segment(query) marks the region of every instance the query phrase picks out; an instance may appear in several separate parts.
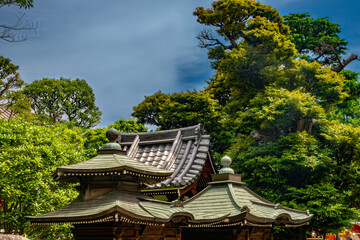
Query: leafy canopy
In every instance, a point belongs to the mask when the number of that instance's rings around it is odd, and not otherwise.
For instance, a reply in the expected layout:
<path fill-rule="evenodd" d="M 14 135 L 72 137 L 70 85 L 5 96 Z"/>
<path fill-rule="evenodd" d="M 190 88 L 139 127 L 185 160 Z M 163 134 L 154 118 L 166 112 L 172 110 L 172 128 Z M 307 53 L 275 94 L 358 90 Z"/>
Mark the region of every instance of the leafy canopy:
<path fill-rule="evenodd" d="M 156 125 L 162 130 L 186 127 L 196 125 L 199 123 L 203 124 L 205 129 L 212 137 L 215 151 L 223 151 L 230 145 L 228 134 L 230 133 L 224 130 L 220 122 L 221 114 L 217 101 L 213 99 L 209 93 L 202 91 L 203 92 L 191 91 L 168 94 L 163 93 L 160 91 L 150 96 L 146 96 L 142 102 L 133 108 L 134 112 L 132 114 L 133 117 L 137 118 L 140 123 Z"/>
<path fill-rule="evenodd" d="M 170 94 L 166 94 L 159 91 L 151 96 L 145 97 L 145 100 L 133 108 L 134 110 L 132 116 L 136 117 L 140 123 L 144 123 L 156 125 L 160 127 L 160 129 L 168 129 L 179 128 L 181 127 L 195 125 L 202 122 L 207 127 L 211 129 L 216 121 L 220 118 L 216 114 L 217 103 L 210 98 L 208 94 L 202 92 L 192 91 Z"/>
<path fill-rule="evenodd" d="M 35 234 L 45 234 L 39 229 L 34 230 L 24 217 L 52 211 L 66 205 L 77 196 L 77 194 L 72 184 L 66 184 L 52 181 L 52 176 L 55 171 L 57 166 L 61 166 L 78 163 L 84 160 L 84 151 L 82 145 L 83 141 L 77 129 L 69 129 L 64 125 L 57 124 L 50 126 L 37 126 L 22 120 L 16 120 L 6 121 L 0 118 L 0 149 L 1 153 L 0 160 L 0 197 L 1 201 L 0 208 L 0 225 L 4 228 L 6 233 L 13 233 L 13 231 L 30 235 Z M 50 238 L 50 232 L 46 232 Z"/>
<path fill-rule="evenodd" d="M 29 115 L 30 107 L 30 100 L 23 94 L 19 91 L 24 85 L 24 81 L 22 80 L 18 71 L 19 70 L 19 66 L 13 64 L 10 59 L 0 56 L 0 104 L 5 104 L 6 109 L 10 111 L 11 116 L 8 118 L 12 119 L 11 118 L 17 115 Z"/>
<path fill-rule="evenodd" d="M 310 61 L 317 61 L 324 65 L 335 65 L 339 64 L 339 60 L 347 48 L 348 42 L 340 37 L 341 30 L 339 25 L 334 23 L 330 22 L 328 17 L 326 17 L 315 19 L 311 17 L 309 13 L 292 13 L 284 17 L 285 23 L 291 28 L 290 40 L 295 43 L 297 51 L 305 58 Z"/>
<path fill-rule="evenodd" d="M 43 78 L 45 79 L 35 81 L 25 86 L 22 91 L 25 95 L 31 99 L 31 109 L 38 115 L 43 116 L 53 122 L 56 122 L 66 120 L 73 122 L 78 126 L 88 128 L 95 126 L 99 122 L 101 114 L 98 107 L 95 104 L 95 96 L 92 89 L 85 80 L 75 79 L 77 80 L 72 80 L 63 78 L 57 79 L 51 79 Z M 65 115 L 66 119 L 61 119 Z"/>
<path fill-rule="evenodd" d="M 201 47 L 207 48 L 215 73 L 204 90 L 195 94 L 180 93 L 166 94 L 159 92 L 147 97 L 134 110 L 133 116 L 145 123 L 150 123 L 165 129 L 187 126 L 194 121 L 211 123 L 210 133 L 218 156 L 225 151 L 232 156 L 235 170 L 243 175 L 243 179 L 254 190 L 273 202 L 279 202 L 286 206 L 304 210 L 309 209 L 314 215 L 311 225 L 296 229 L 297 235 L 285 230 L 285 239 L 303 239 L 308 231 L 321 229 L 319 233 L 335 232 L 344 227 L 349 225 L 352 219 L 357 217 L 356 211 L 360 181 L 358 157 L 359 129 L 348 121 L 339 122 L 340 115 L 356 120 L 357 115 L 350 106 L 345 111 L 339 111 L 341 105 L 345 103 L 349 106 L 358 105 L 358 87 L 355 75 L 348 72 L 341 74 L 326 65 L 332 66 L 337 64 L 323 61 L 335 57 L 333 53 L 324 48 L 325 44 L 331 45 L 337 50 L 337 54 L 343 54 L 347 43 L 338 36 L 340 30 L 338 25 L 330 23 L 327 18 L 319 19 L 312 19 L 306 14 L 290 15 L 308 21 L 306 28 L 314 39 L 306 39 L 306 48 L 301 48 L 302 42 L 296 40 L 294 34 L 301 34 L 305 32 L 290 32 L 290 28 L 297 26 L 298 22 L 290 22 L 289 16 L 284 21 L 277 11 L 271 7 L 252 0 L 217 0 L 208 10 L 199 6 L 194 13 L 200 23 L 208 27 L 198 35 Z M 216 104 L 207 111 L 209 105 L 201 100 L 205 96 Z M 194 98 L 203 105 L 203 109 L 197 110 L 195 102 Z M 305 58 L 299 58 L 299 53 L 309 55 Z M 181 100 L 177 96 L 186 97 L 189 101 Z M 215 147 L 224 142 L 223 147 Z M 317 58 L 316 53 L 322 56 Z"/>
<path fill-rule="evenodd" d="M 52 125 L 41 126 L 19 119 L 14 119 L 7 121 L 0 119 L 0 149 L 1 153 L 0 160 L 0 207 L 0 226 L 4 226 L 6 233 L 18 232 L 34 239 L 71 239 L 70 226 L 54 226 L 30 225 L 24 216 L 33 216 L 50 212 L 69 204 L 78 194 L 75 189 L 75 185 L 62 182 L 53 181 L 53 176 L 58 166 L 64 166 L 84 161 L 97 155 L 97 150 L 107 142 L 106 134 L 107 128 L 82 129 L 74 127 L 69 124 L 56 123 Z M 116 128 L 123 132 L 142 132 L 147 130 L 144 126 L 132 119 L 128 120 L 121 119 L 107 126 Z"/>
<path fill-rule="evenodd" d="M 19 68 L 20 67 L 13 64 L 10 59 L 0 56 L 0 101 L 6 99 L 7 95 L 11 91 L 13 91 L 19 89 L 24 85 L 24 81 L 20 78 L 20 74 L 18 72 Z"/>

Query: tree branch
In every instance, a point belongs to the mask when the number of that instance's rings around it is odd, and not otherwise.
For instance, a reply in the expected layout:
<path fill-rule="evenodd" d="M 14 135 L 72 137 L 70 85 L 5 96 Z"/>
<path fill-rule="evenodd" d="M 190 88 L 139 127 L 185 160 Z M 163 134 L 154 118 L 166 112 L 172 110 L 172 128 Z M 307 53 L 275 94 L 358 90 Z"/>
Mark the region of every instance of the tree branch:
<path fill-rule="evenodd" d="M 25 13 L 21 14 L 23 15 L 17 16 L 17 20 L 15 24 L 10 26 L 11 25 L 6 25 L 0 24 L 0 38 L 8 42 L 18 42 L 27 40 L 28 39 L 24 36 L 18 37 L 18 34 L 13 32 L 21 31 L 25 30 L 26 31 L 36 31 L 37 27 L 37 24 L 31 23 L 27 21 L 24 23 L 23 19 L 25 15 Z"/>
<path fill-rule="evenodd" d="M 198 34 L 196 38 L 199 40 L 199 46 L 202 48 L 206 48 L 215 46 L 219 45 L 225 48 L 226 48 L 226 46 L 216 38 L 214 36 L 211 30 L 206 29 L 204 30 L 203 30 Z"/>
<path fill-rule="evenodd" d="M 331 70 L 336 72 L 340 72 L 342 70 L 349 64 L 353 61 L 355 60 L 359 60 L 358 55 L 356 54 L 352 54 L 347 58 L 342 60 L 342 61 L 339 65 L 331 67 Z"/>

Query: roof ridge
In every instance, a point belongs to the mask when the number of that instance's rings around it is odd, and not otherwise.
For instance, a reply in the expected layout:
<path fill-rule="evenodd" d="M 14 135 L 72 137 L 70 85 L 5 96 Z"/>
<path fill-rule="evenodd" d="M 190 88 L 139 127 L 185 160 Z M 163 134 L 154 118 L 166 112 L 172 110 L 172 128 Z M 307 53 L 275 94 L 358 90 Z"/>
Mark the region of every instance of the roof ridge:
<path fill-rule="evenodd" d="M 186 204 L 198 198 L 208 190 L 210 190 L 212 187 L 212 185 L 209 185 L 206 187 L 198 193 L 192 197 L 184 201 L 183 203 L 184 207 L 185 205 Z"/>
<path fill-rule="evenodd" d="M 177 175 L 178 175 L 181 170 L 182 169 L 187 157 L 190 150 L 192 144 L 192 140 L 189 140 L 186 145 L 184 154 L 180 160 L 180 161 L 177 167 L 173 173 L 170 177 L 169 179 L 165 180 L 164 184 L 168 184 L 174 180 Z"/>
<path fill-rule="evenodd" d="M 237 196 L 234 190 L 232 183 L 227 183 L 228 188 L 230 192 L 230 195 L 235 203 L 241 212 L 243 208 L 244 207 L 246 206 L 247 208 L 250 207 L 246 205 L 244 206 L 241 205 L 243 204 L 240 204 L 237 198 Z M 253 202 L 251 201 L 250 201 L 251 203 Z"/>
<path fill-rule="evenodd" d="M 144 132 L 132 133 L 120 132 L 120 135 L 139 135 L 154 134 L 165 133 L 169 132 L 173 132 L 189 130 L 199 128 L 203 127 L 202 126 L 202 125 L 200 122 L 199 124 L 187 127 L 182 128 L 170 129 L 157 131 L 149 132 Z"/>

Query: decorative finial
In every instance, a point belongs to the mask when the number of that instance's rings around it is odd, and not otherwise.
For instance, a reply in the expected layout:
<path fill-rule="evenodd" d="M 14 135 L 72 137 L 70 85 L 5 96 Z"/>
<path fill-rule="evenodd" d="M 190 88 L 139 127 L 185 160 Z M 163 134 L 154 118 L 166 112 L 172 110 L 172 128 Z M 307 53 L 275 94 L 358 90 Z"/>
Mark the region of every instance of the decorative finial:
<path fill-rule="evenodd" d="M 234 170 L 233 169 L 228 166 L 230 166 L 232 162 L 231 158 L 226 155 L 221 159 L 221 163 L 223 167 L 224 168 L 220 169 L 219 174 L 229 173 L 234 174 Z"/>
<path fill-rule="evenodd" d="M 119 136 L 119 132 L 114 128 L 109 128 L 106 133 L 106 137 L 108 138 L 109 142 L 104 144 L 104 146 L 100 149 L 99 153 L 113 153 L 113 151 L 120 151 L 122 150 L 120 144 L 116 142 Z"/>
<path fill-rule="evenodd" d="M 106 133 L 106 137 L 108 138 L 109 142 L 115 142 L 116 140 L 119 136 L 119 132 L 114 128 L 109 128 L 111 129 L 108 129 Z"/>

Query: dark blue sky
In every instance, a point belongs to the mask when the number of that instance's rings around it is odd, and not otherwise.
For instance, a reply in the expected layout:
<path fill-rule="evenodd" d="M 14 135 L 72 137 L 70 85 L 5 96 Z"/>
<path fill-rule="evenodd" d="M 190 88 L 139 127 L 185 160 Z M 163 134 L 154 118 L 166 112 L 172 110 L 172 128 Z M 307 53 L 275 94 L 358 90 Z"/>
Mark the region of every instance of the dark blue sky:
<path fill-rule="evenodd" d="M 25 11 L 27 19 L 38 24 L 37 33 L 27 33 L 28 41 L 16 43 L 0 42 L 1 54 L 20 66 L 20 72 L 26 83 L 37 79 L 66 77 L 86 79 L 94 90 L 97 104 L 103 113 L 101 127 L 121 118 L 129 119 L 133 107 L 142 101 L 145 95 L 150 95 L 159 90 L 166 92 L 176 92 L 203 88 L 211 73 L 205 50 L 197 47 L 196 34 L 203 28 L 191 14 L 197 6 L 209 6 L 212 1 L 200 0 L 137 0 L 129 1 L 109 0 L 105 1 L 63 0 L 35 0 L 35 7 Z M 350 52 L 360 53 L 360 21 L 359 17 L 360 3 L 356 0 L 262 0 L 261 2 L 277 7 L 282 15 L 294 12 L 309 12 L 314 17 L 329 16 L 331 21 L 342 25 L 343 37 L 349 41 Z M 17 11 L 4 7 L 0 12 L 0 23 L 10 22 Z M 349 68 L 360 72 L 360 62 L 353 62 Z"/>

